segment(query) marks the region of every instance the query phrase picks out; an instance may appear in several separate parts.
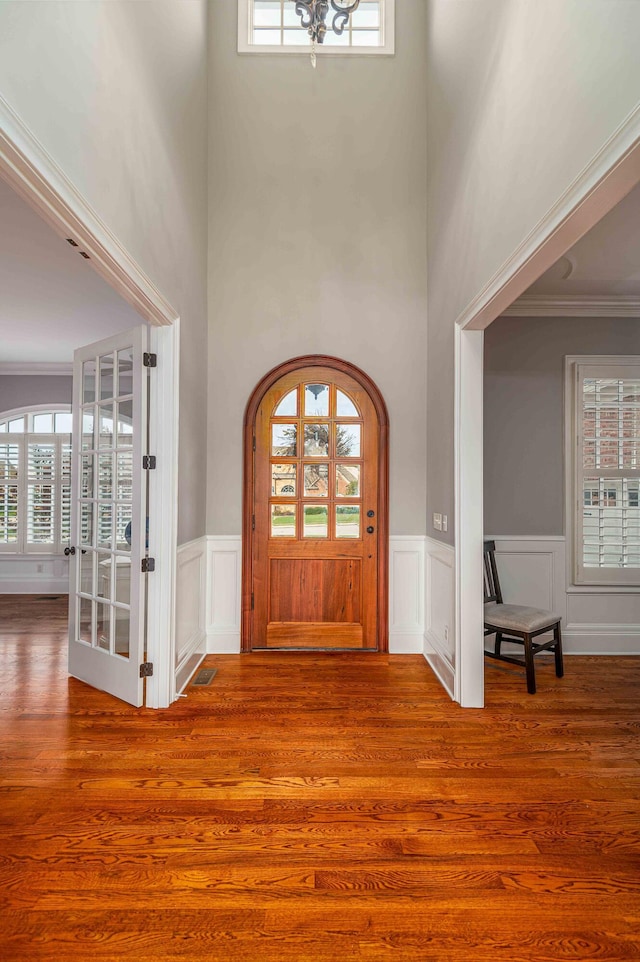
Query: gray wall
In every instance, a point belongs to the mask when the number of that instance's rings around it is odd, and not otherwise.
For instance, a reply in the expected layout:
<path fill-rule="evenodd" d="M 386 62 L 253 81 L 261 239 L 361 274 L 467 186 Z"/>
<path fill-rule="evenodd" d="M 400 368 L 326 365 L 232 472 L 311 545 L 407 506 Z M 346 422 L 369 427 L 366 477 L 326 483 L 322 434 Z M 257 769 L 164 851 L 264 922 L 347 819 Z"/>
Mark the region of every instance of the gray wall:
<path fill-rule="evenodd" d="M 283 360 L 310 352 L 343 357 L 364 369 L 376 382 L 388 404 L 391 426 L 390 526 L 393 534 L 425 534 L 426 331 L 426 6 L 422 0 L 402 0 L 396 6 L 397 51 L 394 57 L 319 58 L 313 71 L 307 50 L 297 56 L 236 54 L 236 3 L 219 0 L 211 5 L 209 109 L 210 113 L 209 404 L 208 533 L 238 535 L 241 530 L 242 424 L 246 401 L 263 374 Z"/>
<path fill-rule="evenodd" d="M 588 165 L 639 102 L 640 64 L 637 41 L 640 31 L 640 3 L 623 0 L 428 0 L 429 126 L 429 218 L 428 519 L 433 511 L 453 514 L 454 358 L 454 322 Z M 448 536 L 429 531 L 435 537 L 453 542 L 453 525 L 451 516 Z"/>
<path fill-rule="evenodd" d="M 0 92 L 108 227 L 181 316 L 181 366 L 179 496 L 179 540 L 183 542 L 202 535 L 205 529 L 206 460 L 206 261 L 207 231 L 206 102 L 207 4 L 204 0 L 70 3 L 63 0 L 25 3 L 17 0 L 0 3 Z"/>
<path fill-rule="evenodd" d="M 61 403 L 72 404 L 72 376 L 0 375 L 0 413 L 17 408 L 28 407 L 32 405 Z"/>
<path fill-rule="evenodd" d="M 503 317 L 494 322 L 485 333 L 484 436 L 485 533 L 491 535 L 564 535 L 564 356 L 570 354 L 640 354 L 640 319 L 554 318 L 515 318 Z"/>

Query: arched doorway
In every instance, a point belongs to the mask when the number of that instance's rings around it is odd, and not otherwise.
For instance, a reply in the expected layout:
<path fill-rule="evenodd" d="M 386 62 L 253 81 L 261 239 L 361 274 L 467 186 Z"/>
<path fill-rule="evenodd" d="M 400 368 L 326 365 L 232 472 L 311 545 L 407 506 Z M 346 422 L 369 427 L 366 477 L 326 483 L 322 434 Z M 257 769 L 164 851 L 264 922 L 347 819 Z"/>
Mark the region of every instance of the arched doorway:
<path fill-rule="evenodd" d="M 243 598 L 242 649 L 328 649 L 388 651 L 388 415 L 380 391 L 363 371 L 343 360 L 321 355 L 293 358 L 269 372 L 256 387 L 247 405 L 244 427 Z"/>

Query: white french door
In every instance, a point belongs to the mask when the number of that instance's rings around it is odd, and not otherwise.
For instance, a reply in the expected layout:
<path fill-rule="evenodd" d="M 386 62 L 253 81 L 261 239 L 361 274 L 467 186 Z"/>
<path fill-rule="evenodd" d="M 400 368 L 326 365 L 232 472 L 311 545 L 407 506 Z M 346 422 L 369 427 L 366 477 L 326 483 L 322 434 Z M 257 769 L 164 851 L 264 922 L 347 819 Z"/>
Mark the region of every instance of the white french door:
<path fill-rule="evenodd" d="M 146 575 L 141 571 L 146 554 L 147 482 L 142 458 L 147 452 L 147 373 L 143 358 L 147 340 L 147 329 L 145 325 L 76 350 L 74 360 L 71 543 L 65 552 L 70 555 L 69 627 L 69 674 L 138 707 L 143 704 L 144 682 L 141 673 L 145 648 L 145 601 Z"/>

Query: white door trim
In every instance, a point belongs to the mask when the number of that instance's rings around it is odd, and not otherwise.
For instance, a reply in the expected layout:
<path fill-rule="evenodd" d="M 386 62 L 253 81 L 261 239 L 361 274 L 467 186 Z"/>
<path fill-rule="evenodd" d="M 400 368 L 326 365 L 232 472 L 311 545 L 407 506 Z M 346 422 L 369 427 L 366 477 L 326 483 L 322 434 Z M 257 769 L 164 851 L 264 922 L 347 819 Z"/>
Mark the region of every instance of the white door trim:
<path fill-rule="evenodd" d="M 482 640 L 482 597 L 477 594 L 474 578 L 481 577 L 482 565 L 479 542 L 478 513 L 483 505 L 483 448 L 473 440 L 473 432 L 483 405 L 483 350 L 474 350 L 471 332 L 484 330 L 549 267 L 616 205 L 640 180 L 640 103 L 479 294 L 474 298 L 457 319 L 455 363 L 456 407 L 454 432 L 456 533 L 456 697 L 464 708 L 476 705 L 482 686 L 483 671 L 478 654 Z"/>
<path fill-rule="evenodd" d="M 90 256 L 90 264 L 149 324 L 152 345 L 159 357 L 151 388 L 152 437 L 157 455 L 157 468 L 150 479 L 150 543 L 156 545 L 157 572 L 149 580 L 150 642 L 147 650 L 148 660 L 154 660 L 155 675 L 147 681 L 147 704 L 151 707 L 167 707 L 175 699 L 175 683 L 172 670 L 175 629 L 175 609 L 177 486 L 179 315 L 143 271 L 5 99 L 0 95 L 0 174 L 45 220 L 60 236 L 74 239 Z"/>

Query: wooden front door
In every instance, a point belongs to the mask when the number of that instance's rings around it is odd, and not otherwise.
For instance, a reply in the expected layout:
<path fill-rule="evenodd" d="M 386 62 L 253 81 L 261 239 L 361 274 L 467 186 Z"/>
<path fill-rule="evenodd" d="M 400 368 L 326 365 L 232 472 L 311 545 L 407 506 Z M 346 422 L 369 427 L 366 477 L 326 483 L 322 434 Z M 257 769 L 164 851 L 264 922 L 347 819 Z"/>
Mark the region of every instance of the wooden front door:
<path fill-rule="evenodd" d="M 324 357 L 310 357 L 293 360 L 267 375 L 251 397 L 245 423 L 245 509 L 243 649 L 352 649 L 387 650 L 387 531 L 386 508 L 387 484 L 387 419 L 384 404 L 374 385 L 362 372 L 343 361 Z"/>

